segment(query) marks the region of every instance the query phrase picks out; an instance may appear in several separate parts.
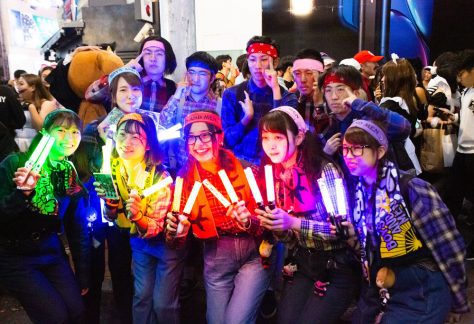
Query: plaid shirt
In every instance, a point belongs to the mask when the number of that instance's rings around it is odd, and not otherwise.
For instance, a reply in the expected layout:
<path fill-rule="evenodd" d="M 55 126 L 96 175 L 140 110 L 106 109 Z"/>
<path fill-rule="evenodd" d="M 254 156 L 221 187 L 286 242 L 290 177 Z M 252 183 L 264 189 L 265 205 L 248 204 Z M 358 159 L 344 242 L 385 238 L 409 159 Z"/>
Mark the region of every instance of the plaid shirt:
<path fill-rule="evenodd" d="M 178 123 L 181 123 L 184 127 L 184 120 L 186 116 L 195 111 L 202 110 L 209 110 L 216 111 L 218 100 L 210 90 L 208 95 L 197 101 L 194 100 L 191 95 L 186 96 L 182 104 L 179 99 L 176 99 L 173 95 L 160 113 L 160 127 L 169 128 Z M 186 144 L 183 132 L 181 138 L 176 139 L 169 142 L 172 146 L 175 157 L 178 161 L 178 166 L 183 166 L 187 159 Z M 178 112 L 181 107 L 181 117 L 178 121 Z"/>
<path fill-rule="evenodd" d="M 450 288 L 453 300 L 452 310 L 457 313 L 464 313 L 469 311 L 468 301 L 466 288 L 467 288 L 466 274 L 464 262 L 465 252 L 465 244 L 462 237 L 458 231 L 453 218 L 449 210 L 440 197 L 436 190 L 428 183 L 418 178 L 414 178 L 408 183 L 409 193 L 409 197 L 412 208 L 411 214 L 413 223 L 427 246 L 430 250 L 439 268 L 442 272 Z"/>
<path fill-rule="evenodd" d="M 160 83 L 146 78 L 142 78 L 143 86 L 142 102 L 141 109 L 149 111 L 157 112 L 161 112 L 163 108 L 166 104 L 169 98 L 173 95 L 176 90 L 176 86 L 174 82 L 170 80 L 165 78 L 163 79 L 165 84 L 164 86 L 160 86 Z M 153 87 L 155 87 L 155 96 L 152 96 L 153 92 Z"/>
<path fill-rule="evenodd" d="M 144 218 L 146 218 L 148 222 L 147 228 L 145 232 L 138 230 L 137 233 L 141 238 L 148 238 L 155 237 L 164 230 L 164 222 L 168 211 L 171 205 L 171 187 L 169 185 L 148 197 L 144 198 L 146 204 L 146 208 L 143 212 Z M 117 213 L 125 213 L 125 200 L 128 199 L 128 195 L 132 188 L 126 187 L 127 192 L 120 192 L 120 186 L 118 186 L 120 199 L 120 203 Z M 161 172 L 155 170 L 152 185 L 169 176 L 169 173 L 165 171 Z M 123 165 L 120 165 L 119 170 L 124 183 L 127 183 L 128 176 Z M 123 206 L 123 208 L 119 207 Z"/>
<path fill-rule="evenodd" d="M 336 236 L 330 233 L 330 223 L 328 220 L 328 214 L 322 200 L 321 194 L 318 188 L 316 195 L 316 204 L 314 210 L 304 212 L 300 212 L 294 209 L 294 216 L 302 219 L 300 232 L 289 230 L 277 235 L 279 239 L 287 243 L 297 241 L 299 245 L 305 248 L 313 248 L 317 250 L 325 250 L 325 251 L 341 249 L 347 247 L 347 244 Z M 326 179 L 328 186 L 334 188 L 336 178 L 341 178 L 341 174 L 334 164 L 329 163 L 324 166 L 321 177 Z M 281 198 L 285 196 L 285 188 L 279 179 L 277 182 L 278 197 Z M 288 210 L 294 206 L 283 206 L 280 198 L 277 202 L 280 208 Z"/>
<path fill-rule="evenodd" d="M 284 105 L 296 108 L 298 103 L 296 96 L 280 87 L 281 91 L 282 99 L 278 100 L 273 100 L 273 92 L 271 88 L 267 86 L 260 88 L 251 79 L 238 85 L 225 90 L 222 99 L 222 119 L 224 131 L 224 137 L 226 146 L 232 150 L 237 158 L 255 164 L 259 165 L 261 153 L 261 144 L 259 140 L 258 123 L 263 116 L 272 109 Z M 239 98 L 240 92 L 242 86 L 248 94 L 253 104 L 254 112 L 254 116 L 251 122 L 246 126 L 241 123 L 244 113 L 239 101 L 244 101 L 244 97 Z"/>

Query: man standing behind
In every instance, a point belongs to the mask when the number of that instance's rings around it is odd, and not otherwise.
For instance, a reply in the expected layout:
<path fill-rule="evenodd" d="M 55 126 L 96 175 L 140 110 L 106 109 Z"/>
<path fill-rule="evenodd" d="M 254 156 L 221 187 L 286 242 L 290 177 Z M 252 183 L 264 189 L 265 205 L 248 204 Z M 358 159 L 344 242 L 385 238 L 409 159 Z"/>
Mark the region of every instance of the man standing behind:
<path fill-rule="evenodd" d="M 176 90 L 176 85 L 172 80 L 165 78 L 165 75 L 169 75 L 173 73 L 177 66 L 176 59 L 172 46 L 168 41 L 160 36 L 150 36 L 143 41 L 140 48 L 140 53 L 138 57 L 130 61 L 127 65 L 134 68 L 141 73 L 143 85 L 143 100 L 141 109 L 157 112 L 161 112 L 163 107 Z"/>
<path fill-rule="evenodd" d="M 300 51 L 296 54 L 296 59 L 293 63 L 293 75 L 299 94 L 297 110 L 305 120 L 309 130 L 313 133 L 319 133 L 327 127 L 329 122 L 328 114 L 326 113 L 322 94 L 318 87 L 318 78 L 320 74 L 324 72 L 324 66 L 321 54 L 316 50 L 308 48 Z"/>
<path fill-rule="evenodd" d="M 354 58 L 356 60 L 361 64 L 361 71 L 363 82 L 363 88 L 367 95 L 368 101 L 374 101 L 374 95 L 373 91 L 370 86 L 371 77 L 375 77 L 377 67 L 379 66 L 378 62 L 384 58 L 383 56 L 376 56 L 371 52 L 366 50 L 362 50 L 355 55 Z"/>
<path fill-rule="evenodd" d="M 216 59 L 219 70 L 216 74 L 216 78 L 224 83 L 225 88 L 230 88 L 235 84 L 235 80 L 239 73 L 236 67 L 232 65 L 232 60 L 231 56 L 227 55 L 218 55 Z"/>
<path fill-rule="evenodd" d="M 186 60 L 186 66 L 187 70 L 184 81 L 178 83 L 176 91 L 165 106 L 160 115 L 160 125 L 165 128 L 169 128 L 178 123 L 184 124 L 185 117 L 192 112 L 199 110 L 209 110 L 216 111 L 220 105 L 220 99 L 216 98 L 211 89 L 211 85 L 214 80 L 219 66 L 214 58 L 206 52 L 198 51 L 189 56 Z M 183 138 L 179 138 L 170 142 L 171 147 L 169 159 L 169 166 L 173 169 L 178 170 L 186 161 L 185 142 Z"/>
<path fill-rule="evenodd" d="M 297 104 L 296 96 L 288 92 L 278 84 L 277 72 L 273 69 L 278 63 L 279 52 L 277 43 L 267 36 L 254 36 L 248 42 L 246 48 L 249 68 L 251 76 L 249 80 L 226 90 L 223 95 L 222 104 L 222 117 L 225 143 L 240 160 L 252 164 L 258 165 L 261 157 L 261 146 L 258 140 L 258 124 L 261 117 L 273 108 L 285 105 L 296 108 Z"/>
<path fill-rule="evenodd" d="M 0 85 L 0 161 L 9 154 L 19 149 L 15 141 L 15 129 L 21 129 L 25 123 L 26 119 L 22 107 L 16 97 L 15 91 L 8 86 Z"/>

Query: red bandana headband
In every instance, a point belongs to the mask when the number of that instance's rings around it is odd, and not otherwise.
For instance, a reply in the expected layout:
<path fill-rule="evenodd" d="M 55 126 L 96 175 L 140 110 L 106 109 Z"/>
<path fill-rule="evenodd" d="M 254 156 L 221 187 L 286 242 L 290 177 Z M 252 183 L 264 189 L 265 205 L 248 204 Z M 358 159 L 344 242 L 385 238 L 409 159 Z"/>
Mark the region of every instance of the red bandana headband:
<path fill-rule="evenodd" d="M 247 56 L 248 56 L 255 53 L 259 53 L 268 55 L 272 57 L 273 58 L 277 58 L 278 56 L 277 50 L 274 46 L 264 43 L 253 43 L 247 47 Z"/>
<path fill-rule="evenodd" d="M 220 130 L 222 131 L 222 124 L 221 120 L 219 116 L 213 113 L 207 112 L 193 112 L 185 117 L 184 125 L 185 127 L 190 124 L 198 122 L 202 122 L 214 125 L 216 127 Z"/>
<path fill-rule="evenodd" d="M 328 75 L 325 76 L 323 84 L 323 89 L 328 85 L 332 83 L 341 83 L 351 87 L 352 90 L 356 90 L 359 88 L 352 83 L 346 80 L 342 77 L 338 75 L 335 73 L 331 73 Z"/>

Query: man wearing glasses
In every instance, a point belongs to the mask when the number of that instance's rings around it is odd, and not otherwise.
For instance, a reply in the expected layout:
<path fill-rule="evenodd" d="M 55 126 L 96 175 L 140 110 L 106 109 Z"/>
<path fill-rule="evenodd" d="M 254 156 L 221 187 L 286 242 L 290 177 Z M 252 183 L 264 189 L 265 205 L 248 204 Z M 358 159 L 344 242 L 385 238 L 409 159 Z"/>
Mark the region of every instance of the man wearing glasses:
<path fill-rule="evenodd" d="M 165 128 L 169 128 L 178 123 L 184 124 L 184 120 L 186 116 L 195 111 L 200 110 L 218 111 L 220 107 L 220 99 L 216 98 L 211 89 L 211 85 L 215 79 L 215 75 L 219 69 L 215 58 L 206 52 L 199 51 L 190 55 L 186 60 L 186 65 L 187 71 L 184 80 L 178 83 L 176 91 L 166 104 L 160 115 L 160 125 Z M 170 142 L 170 149 L 167 150 L 169 159 L 168 164 L 171 169 L 177 171 L 186 162 L 187 156 L 185 148 L 186 144 L 182 137 Z"/>

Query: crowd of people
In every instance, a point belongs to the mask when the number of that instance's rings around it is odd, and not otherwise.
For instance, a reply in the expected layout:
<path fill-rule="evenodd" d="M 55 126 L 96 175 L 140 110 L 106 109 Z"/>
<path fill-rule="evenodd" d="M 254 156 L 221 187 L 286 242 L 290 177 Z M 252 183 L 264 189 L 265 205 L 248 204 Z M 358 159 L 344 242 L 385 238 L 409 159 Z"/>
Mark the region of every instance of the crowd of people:
<path fill-rule="evenodd" d="M 207 323 L 255 323 L 263 311 L 262 302 L 274 307 L 265 316 L 274 316 L 277 323 L 337 323 L 343 316 L 355 323 L 459 322 L 469 308 L 465 262 L 474 249 L 465 244 L 459 230 L 474 224 L 474 210 L 464 207 L 474 203 L 474 132 L 469 128 L 474 122 L 474 50 L 442 53 L 431 66 L 423 67 L 419 61 L 394 55 L 383 64 L 378 64 L 385 58 L 364 50 L 338 63 L 327 54 L 309 47 L 280 60 L 280 46 L 268 36 L 253 36 L 234 66 L 229 55 L 212 56 L 199 50 L 185 58 L 186 75 L 178 84 L 168 78 L 178 65 L 171 43 L 157 35 L 143 40 L 137 57 L 100 80 L 102 101 L 107 104 L 107 115 L 85 125 L 76 112 L 56 101 L 48 90 L 54 86 L 54 67 L 46 67 L 36 75 L 17 70 L 13 86 L 0 86 L 0 177 L 0 285 L 19 300 L 33 323 L 99 323 L 102 286 L 107 258 L 115 302 L 122 323 L 180 323 L 180 306 L 186 282 L 202 275 L 206 294 Z M 172 128 L 179 136 L 162 139 Z M 74 52 L 100 49 L 90 45 Z M 98 97 L 92 84 L 87 95 Z M 72 261 L 65 255 L 65 249 L 71 249 Z M 442 167 L 431 167 L 439 159 Z"/>

